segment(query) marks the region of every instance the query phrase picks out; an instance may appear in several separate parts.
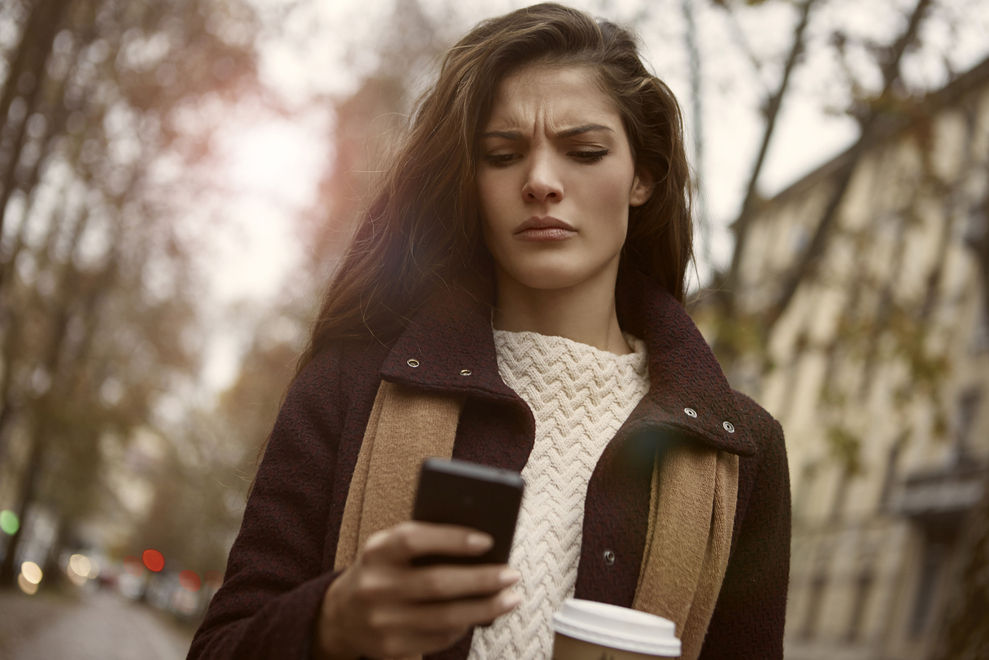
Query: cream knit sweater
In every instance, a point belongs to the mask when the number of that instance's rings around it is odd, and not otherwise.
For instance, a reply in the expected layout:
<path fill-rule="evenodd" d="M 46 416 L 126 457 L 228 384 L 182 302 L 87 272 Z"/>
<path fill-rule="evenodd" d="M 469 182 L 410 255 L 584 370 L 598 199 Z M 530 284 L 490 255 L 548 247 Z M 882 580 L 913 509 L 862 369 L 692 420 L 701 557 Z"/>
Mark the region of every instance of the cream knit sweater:
<path fill-rule="evenodd" d="M 469 659 L 550 658 L 552 644 L 551 617 L 565 599 L 573 595 L 581 541 L 585 497 L 589 478 L 604 448 L 646 392 L 649 385 L 644 343 L 626 334 L 634 353 L 618 355 L 567 339 L 530 332 L 493 331 L 501 378 L 527 402 L 535 418 L 535 442 L 522 474 L 526 487 L 510 562 L 523 575 L 519 586 L 524 600 L 513 612 L 499 618 L 492 626 L 475 629 Z"/>

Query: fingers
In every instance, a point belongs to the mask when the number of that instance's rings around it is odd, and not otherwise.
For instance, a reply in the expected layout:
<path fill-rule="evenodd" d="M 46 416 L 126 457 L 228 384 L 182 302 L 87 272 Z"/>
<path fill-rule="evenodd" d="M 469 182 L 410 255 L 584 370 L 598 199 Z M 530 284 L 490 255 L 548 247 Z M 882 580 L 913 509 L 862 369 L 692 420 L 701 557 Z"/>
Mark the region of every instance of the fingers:
<path fill-rule="evenodd" d="M 517 583 L 520 578 L 519 572 L 511 567 L 500 565 L 472 566 L 438 566 L 416 569 L 402 585 L 398 597 L 403 598 L 415 599 L 421 602 L 438 601 L 494 594 Z"/>
<path fill-rule="evenodd" d="M 356 561 L 331 583 L 324 596 L 317 639 L 318 648 L 330 657 L 364 655 L 389 657 L 421 654 L 447 648 L 474 626 L 487 623 L 516 607 L 521 597 L 507 589 L 519 580 L 519 573 L 506 565 L 451 565 L 413 566 L 411 560 L 422 555 L 475 556 L 484 553 L 493 542 L 489 535 L 464 527 L 417 522 L 407 522 L 374 534 L 366 542 Z"/>
<path fill-rule="evenodd" d="M 368 539 L 363 551 L 363 561 L 369 564 L 380 563 L 403 564 L 418 556 L 432 554 L 462 556 L 470 556 L 482 554 L 491 547 L 493 540 L 488 534 L 464 527 L 409 521 L 371 535 Z"/>
<path fill-rule="evenodd" d="M 385 626 L 400 629 L 413 629 L 426 634 L 444 634 L 450 631 L 465 631 L 470 627 L 489 622 L 513 609 L 519 604 L 521 597 L 518 593 L 507 589 L 490 596 L 478 598 L 426 603 L 411 606 L 396 608 L 389 613 L 390 620 L 384 621 Z"/>
<path fill-rule="evenodd" d="M 467 566 L 439 565 L 419 568 L 400 568 L 380 567 L 376 570 L 363 571 L 356 578 L 354 588 L 355 597 L 366 603 L 391 602 L 419 603 L 487 596 L 498 592 L 516 583 L 521 575 L 514 569 L 501 565 Z"/>
<path fill-rule="evenodd" d="M 521 597 L 511 591 L 504 591 L 488 597 L 432 603 L 396 605 L 378 609 L 367 623 L 368 638 L 373 640 L 374 655 L 394 656 L 427 653 L 448 647 L 465 634 L 473 626 L 488 623 L 517 606 Z"/>

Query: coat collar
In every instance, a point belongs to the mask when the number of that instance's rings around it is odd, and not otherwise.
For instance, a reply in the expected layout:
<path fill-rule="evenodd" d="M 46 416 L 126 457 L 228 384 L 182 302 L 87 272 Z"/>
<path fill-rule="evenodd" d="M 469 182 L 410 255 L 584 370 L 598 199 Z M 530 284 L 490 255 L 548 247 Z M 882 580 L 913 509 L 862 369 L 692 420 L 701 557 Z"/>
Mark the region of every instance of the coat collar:
<path fill-rule="evenodd" d="M 755 447 L 736 406 L 736 398 L 713 354 L 697 328 L 678 301 L 654 282 L 644 277 L 636 277 L 618 295 L 618 312 L 622 327 L 647 343 L 650 390 L 633 414 L 636 422 L 627 429 L 631 432 L 654 426 L 673 427 L 709 446 L 741 455 L 755 454 Z M 380 374 L 383 379 L 433 391 L 440 391 L 519 403 L 520 399 L 499 376 L 491 324 L 491 308 L 487 303 L 459 289 L 451 288 L 439 292 L 413 314 L 408 324 L 393 345 L 381 368 Z"/>

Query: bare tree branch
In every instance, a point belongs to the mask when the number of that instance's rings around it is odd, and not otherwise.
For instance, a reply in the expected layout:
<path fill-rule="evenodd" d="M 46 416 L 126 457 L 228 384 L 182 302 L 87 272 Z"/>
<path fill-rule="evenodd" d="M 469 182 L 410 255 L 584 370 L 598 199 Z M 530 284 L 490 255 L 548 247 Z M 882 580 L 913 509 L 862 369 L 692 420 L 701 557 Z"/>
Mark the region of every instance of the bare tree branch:
<path fill-rule="evenodd" d="M 730 301 L 738 280 L 738 272 L 745 249 L 749 227 L 756 205 L 758 180 L 761 174 L 770 143 L 774 134 L 782 102 L 788 90 L 791 77 L 805 45 L 805 32 L 815 0 L 804 0 L 801 6 L 792 44 L 784 66 L 778 89 L 767 101 L 765 113 L 766 117 L 762 139 L 747 184 L 740 212 L 733 226 L 735 237 L 735 245 L 727 279 L 724 283 L 725 300 Z M 734 303 L 726 302 L 730 306 Z"/>
<path fill-rule="evenodd" d="M 800 285 L 816 266 L 824 249 L 839 208 L 844 198 L 853 174 L 862 155 L 876 140 L 877 128 L 881 126 L 883 117 L 883 104 L 888 100 L 900 78 L 900 63 L 907 48 L 916 40 L 919 29 L 932 0 L 918 0 L 910 16 L 907 26 L 890 49 L 888 57 L 880 64 L 884 82 L 878 103 L 872 105 L 873 110 L 863 119 L 860 138 L 841 158 L 840 167 L 835 176 L 832 192 L 812 237 L 804 251 L 794 262 L 793 266 L 785 276 L 780 294 L 764 319 L 763 331 L 764 337 L 787 309 Z M 735 254 L 736 263 L 741 257 L 738 245 Z"/>

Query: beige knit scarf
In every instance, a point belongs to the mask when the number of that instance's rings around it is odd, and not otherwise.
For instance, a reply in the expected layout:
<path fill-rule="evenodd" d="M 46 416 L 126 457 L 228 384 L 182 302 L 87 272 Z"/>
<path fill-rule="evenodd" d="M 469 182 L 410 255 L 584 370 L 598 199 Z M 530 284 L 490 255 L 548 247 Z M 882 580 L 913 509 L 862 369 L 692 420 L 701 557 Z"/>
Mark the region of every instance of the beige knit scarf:
<path fill-rule="evenodd" d="M 682 642 L 682 659 L 695 660 L 699 655 L 726 569 L 732 535 L 738 480 L 738 456 L 699 446 L 678 445 L 655 463 L 651 485 L 649 522 L 637 588 L 632 607 L 673 620 Z M 450 457 L 464 399 L 423 392 L 382 380 L 375 399 L 346 500 L 335 560 L 337 571 L 351 564 L 371 533 L 410 519 L 421 460 L 430 456 Z"/>

